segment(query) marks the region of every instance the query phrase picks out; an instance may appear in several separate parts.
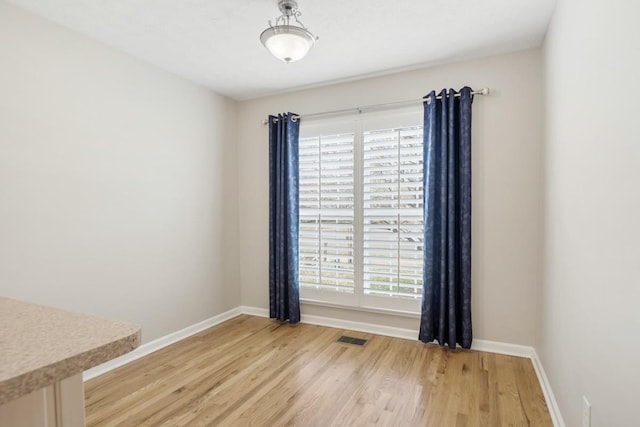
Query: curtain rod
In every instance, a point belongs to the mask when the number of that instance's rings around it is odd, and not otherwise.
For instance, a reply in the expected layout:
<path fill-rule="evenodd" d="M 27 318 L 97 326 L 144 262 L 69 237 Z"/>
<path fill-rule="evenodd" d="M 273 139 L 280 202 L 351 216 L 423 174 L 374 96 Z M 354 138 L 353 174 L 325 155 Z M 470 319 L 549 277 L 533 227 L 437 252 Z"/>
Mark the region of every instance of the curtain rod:
<path fill-rule="evenodd" d="M 391 108 L 399 108 L 416 104 L 417 103 L 423 103 L 426 97 L 418 100 L 411 100 L 380 104 L 331 111 L 293 116 L 294 121 L 303 118 L 314 118 L 338 115 L 342 115 L 352 113 L 362 113 L 366 111 L 372 111 Z M 474 90 L 470 93 L 473 95 L 489 95 L 491 90 L 487 87 L 478 90 Z M 268 119 L 264 119 L 261 124 L 265 125 L 268 124 Z M 453 97 L 460 97 L 460 93 L 456 93 Z M 435 99 L 443 99 L 439 94 Z M 273 120 L 277 123 L 277 118 Z"/>

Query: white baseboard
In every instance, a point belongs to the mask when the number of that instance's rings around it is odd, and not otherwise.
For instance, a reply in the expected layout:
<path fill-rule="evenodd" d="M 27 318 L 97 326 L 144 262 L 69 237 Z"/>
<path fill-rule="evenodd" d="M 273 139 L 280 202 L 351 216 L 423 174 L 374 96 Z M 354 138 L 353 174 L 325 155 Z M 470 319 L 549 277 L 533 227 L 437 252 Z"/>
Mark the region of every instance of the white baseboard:
<path fill-rule="evenodd" d="M 303 323 L 349 330 L 407 339 L 416 339 L 417 335 L 416 331 L 409 329 L 398 328 L 375 324 L 344 320 L 321 316 L 301 314 L 301 322 Z M 241 306 L 242 314 L 264 317 L 269 317 L 269 313 L 268 309 L 245 306 Z"/>
<path fill-rule="evenodd" d="M 508 355 L 529 358 L 531 358 L 534 351 L 533 347 L 515 344 L 487 340 L 477 339 L 473 338 L 471 350 L 473 350 Z"/>
<path fill-rule="evenodd" d="M 411 340 L 418 340 L 419 330 L 391 327 L 377 324 L 351 321 L 316 315 L 309 315 L 301 314 L 301 322 L 316 325 L 356 331 Z M 484 340 L 474 339 L 472 349 L 475 350 L 517 356 L 531 358 L 533 353 L 533 348 L 527 346 Z M 242 314 L 264 317 L 269 317 L 269 313 L 268 309 L 246 306 L 241 306 Z"/>
<path fill-rule="evenodd" d="M 413 340 L 417 339 L 418 332 L 410 329 L 398 328 L 375 324 L 344 320 L 314 315 L 307 315 L 301 314 L 301 322 L 309 324 L 336 328 L 356 331 L 380 335 Z"/>
<path fill-rule="evenodd" d="M 542 363 L 535 349 L 533 349 L 531 360 L 543 392 L 553 423 L 555 427 L 566 427 L 566 425 L 561 414 L 558 404 L 545 371 Z"/>
<path fill-rule="evenodd" d="M 181 330 L 174 332 L 142 345 L 130 352 L 117 358 L 83 372 L 83 380 L 86 381 L 138 359 L 150 354 L 169 345 L 184 339 L 206 329 L 242 314 L 241 306 L 225 312 L 189 326 Z"/>
<path fill-rule="evenodd" d="M 268 318 L 269 316 L 269 310 L 265 308 L 254 307 L 248 306 L 240 306 L 239 309 L 241 310 L 242 314 L 245 314 L 260 317 L 264 317 Z"/>
<path fill-rule="evenodd" d="M 269 317 L 269 309 L 247 306 L 240 306 L 140 346 L 134 351 L 84 372 L 83 379 L 85 381 L 145 356 L 160 349 L 239 315 L 244 314 L 260 317 Z M 542 364 L 534 347 L 477 339 L 473 339 L 472 350 L 496 353 L 528 358 L 531 360 L 546 401 L 553 423 L 555 427 L 566 427 Z M 417 340 L 418 334 L 417 330 L 392 327 L 369 323 L 350 321 L 315 315 L 307 315 L 301 314 L 301 322 L 303 323 L 375 334 L 411 340 Z"/>

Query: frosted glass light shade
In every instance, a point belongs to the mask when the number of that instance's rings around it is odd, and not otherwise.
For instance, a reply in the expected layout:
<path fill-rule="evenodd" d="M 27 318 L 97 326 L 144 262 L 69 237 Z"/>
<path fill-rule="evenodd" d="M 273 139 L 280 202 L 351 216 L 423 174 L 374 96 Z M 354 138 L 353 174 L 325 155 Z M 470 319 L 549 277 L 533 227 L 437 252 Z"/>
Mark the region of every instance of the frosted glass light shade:
<path fill-rule="evenodd" d="M 263 45 L 277 58 L 285 62 L 294 62 L 303 58 L 314 45 L 316 38 L 307 30 L 300 27 L 288 25 L 279 25 L 267 29 L 261 34 L 260 39 Z"/>

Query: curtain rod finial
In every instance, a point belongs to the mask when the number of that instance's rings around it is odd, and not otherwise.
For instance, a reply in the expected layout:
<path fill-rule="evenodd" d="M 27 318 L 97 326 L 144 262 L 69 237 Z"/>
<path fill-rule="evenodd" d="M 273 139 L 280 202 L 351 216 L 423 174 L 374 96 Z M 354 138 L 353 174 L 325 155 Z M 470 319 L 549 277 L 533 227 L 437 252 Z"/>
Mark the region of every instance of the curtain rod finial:
<path fill-rule="evenodd" d="M 482 95 L 489 95 L 490 91 L 491 90 L 487 87 L 485 87 L 483 88 L 479 91 Z"/>

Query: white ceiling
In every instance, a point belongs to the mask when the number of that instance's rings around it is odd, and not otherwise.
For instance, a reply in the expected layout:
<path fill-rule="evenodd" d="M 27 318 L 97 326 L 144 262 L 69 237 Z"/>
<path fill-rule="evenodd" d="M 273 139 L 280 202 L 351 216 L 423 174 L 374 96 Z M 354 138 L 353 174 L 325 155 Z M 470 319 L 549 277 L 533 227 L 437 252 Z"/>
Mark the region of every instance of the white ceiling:
<path fill-rule="evenodd" d="M 292 89 L 421 67 L 426 65 L 479 57 L 536 47 L 542 43 L 556 0 L 298 0 L 302 22 L 320 39 L 307 57 L 296 63 L 285 64 L 272 57 L 259 41 L 259 34 L 280 14 L 275 0 L 9 0 L 14 3 L 41 16 L 61 24 L 237 100 L 254 98 Z"/>

